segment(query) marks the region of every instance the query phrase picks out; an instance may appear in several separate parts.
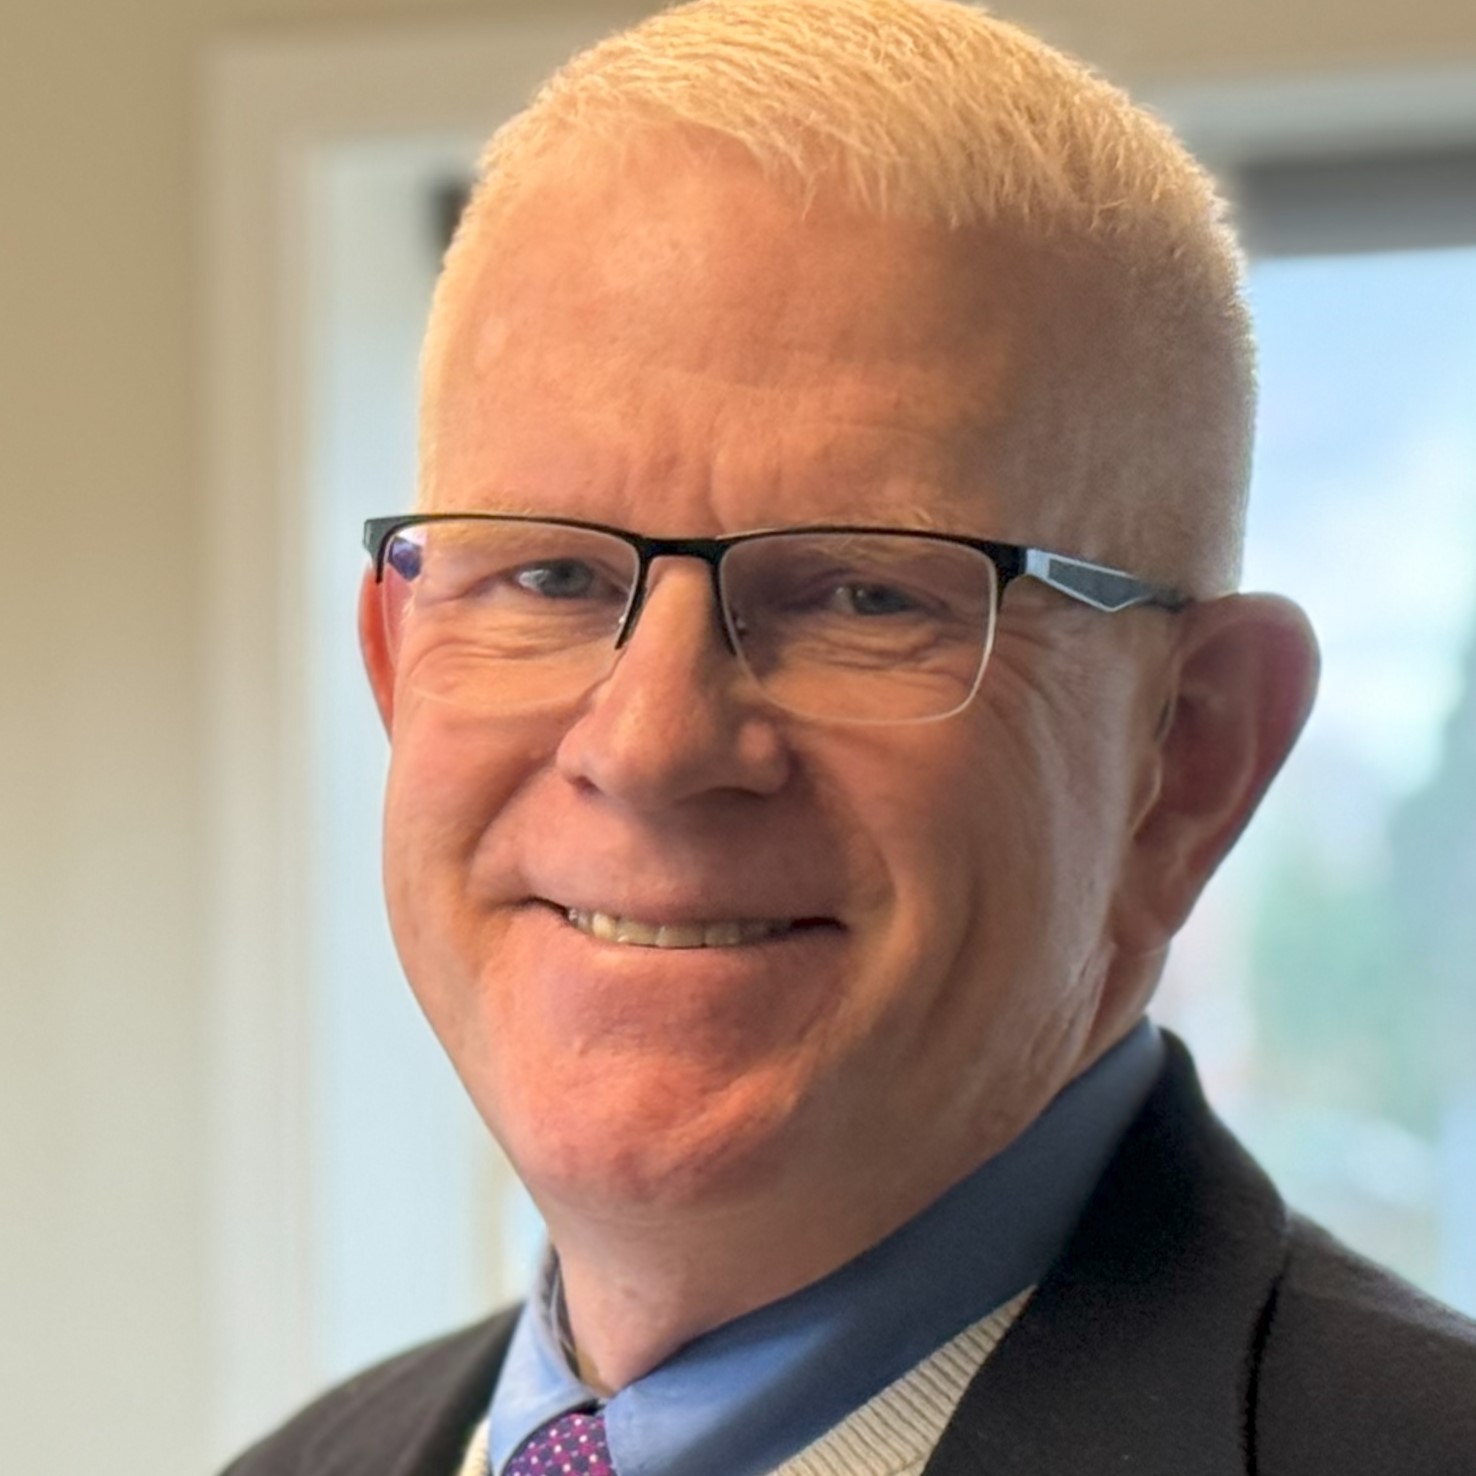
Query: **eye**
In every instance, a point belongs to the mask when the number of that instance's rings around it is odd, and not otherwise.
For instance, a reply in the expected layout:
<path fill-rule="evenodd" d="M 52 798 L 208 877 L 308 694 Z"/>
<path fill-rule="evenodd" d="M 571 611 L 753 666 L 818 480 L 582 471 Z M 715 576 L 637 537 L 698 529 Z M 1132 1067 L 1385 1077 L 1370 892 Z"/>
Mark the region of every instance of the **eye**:
<path fill-rule="evenodd" d="M 881 616 L 910 613 L 919 609 L 918 603 L 906 593 L 891 585 L 868 583 L 849 583 L 837 587 L 832 597 L 832 607 L 842 613 L 863 616 Z"/>
<path fill-rule="evenodd" d="M 513 571 L 510 576 L 512 582 L 521 589 L 551 600 L 566 600 L 587 598 L 596 591 L 601 580 L 599 575 L 587 562 L 571 559 L 562 559 L 527 565 Z"/>

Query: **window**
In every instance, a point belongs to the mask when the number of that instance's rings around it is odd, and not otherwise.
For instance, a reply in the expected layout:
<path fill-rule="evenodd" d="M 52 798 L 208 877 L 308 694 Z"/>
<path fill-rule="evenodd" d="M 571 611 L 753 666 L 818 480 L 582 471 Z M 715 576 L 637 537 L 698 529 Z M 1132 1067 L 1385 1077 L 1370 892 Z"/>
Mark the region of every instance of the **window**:
<path fill-rule="evenodd" d="M 1214 1099 L 1296 1204 L 1440 1294 L 1476 1310 L 1476 1167 L 1476 988 L 1462 962 L 1476 953 L 1476 724 L 1476 230 L 1436 203 L 1465 164 L 1445 157 L 1412 174 L 1280 165 L 1244 175 L 1264 384 L 1246 586 L 1287 592 L 1308 606 L 1325 645 L 1323 696 L 1303 744 L 1175 950 L 1159 1016 L 1194 1044 Z M 311 539 L 316 843 L 314 1055 L 316 1330 L 324 1375 L 341 1372 L 520 1289 L 538 1225 L 526 1200 L 495 1157 L 408 997 L 380 918 L 375 805 L 385 755 L 345 617 L 360 569 L 357 520 L 407 504 L 413 484 L 414 369 L 434 268 L 476 140 L 337 146 L 318 172 Z"/>
<path fill-rule="evenodd" d="M 414 498 L 417 356 L 442 244 L 444 204 L 427 182 L 465 174 L 475 154 L 476 138 L 434 137 L 342 143 L 322 152 L 312 175 L 314 257 L 311 330 L 309 504 L 304 522 L 309 581 L 307 723 L 311 734 L 311 840 L 310 1181 L 311 1322 L 315 1365 L 325 1382 L 523 1293 L 538 1240 L 537 1220 L 426 1026 L 398 967 L 385 916 L 379 865 L 380 796 L 384 786 L 387 746 L 359 664 L 352 613 L 364 562 L 358 532 L 365 517 L 405 508 Z"/>
<path fill-rule="evenodd" d="M 1193 1042 L 1215 1101 L 1297 1206 L 1445 1299 L 1476 1313 L 1476 253 L 1476 154 L 1441 153 L 1417 158 L 1260 167 L 1240 177 L 1263 379 L 1245 585 L 1290 594 L 1309 610 L 1324 647 L 1320 701 L 1300 747 L 1175 949 L 1159 1015 Z"/>

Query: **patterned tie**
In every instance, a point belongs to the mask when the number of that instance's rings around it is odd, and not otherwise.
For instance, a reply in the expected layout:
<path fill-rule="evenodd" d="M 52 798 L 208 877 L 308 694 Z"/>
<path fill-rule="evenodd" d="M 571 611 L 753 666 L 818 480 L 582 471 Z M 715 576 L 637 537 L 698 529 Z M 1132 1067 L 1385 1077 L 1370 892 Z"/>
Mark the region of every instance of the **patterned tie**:
<path fill-rule="evenodd" d="M 586 1476 L 617 1476 L 606 1442 L 604 1415 L 597 1411 L 567 1413 L 543 1426 L 525 1441 L 504 1469 L 504 1476 L 563 1476 L 567 1473 Z"/>

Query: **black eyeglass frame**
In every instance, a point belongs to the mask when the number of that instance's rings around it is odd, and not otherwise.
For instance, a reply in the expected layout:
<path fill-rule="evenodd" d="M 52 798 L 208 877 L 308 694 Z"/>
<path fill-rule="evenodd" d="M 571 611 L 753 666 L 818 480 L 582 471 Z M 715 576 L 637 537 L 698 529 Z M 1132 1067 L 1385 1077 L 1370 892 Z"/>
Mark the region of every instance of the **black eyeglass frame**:
<path fill-rule="evenodd" d="M 650 567 L 658 557 L 693 557 L 708 565 L 724 641 L 732 655 L 736 653 L 721 583 L 720 566 L 728 550 L 748 542 L 797 535 L 835 534 L 915 537 L 971 549 L 989 559 L 996 571 L 999 602 L 1010 584 L 1020 578 L 1032 578 L 1071 599 L 1108 614 L 1143 605 L 1177 612 L 1193 602 L 1191 597 L 1169 587 L 1155 584 L 1120 570 L 1045 549 L 925 529 L 839 524 L 817 524 L 765 529 L 712 538 L 656 538 L 611 525 L 563 517 L 488 512 L 407 514 L 369 519 L 364 523 L 363 542 L 372 562 L 376 583 L 382 583 L 390 540 L 406 528 L 428 524 L 468 521 L 552 525 L 609 535 L 627 544 L 637 555 L 637 569 L 628 604 L 615 635 L 614 646 L 617 651 L 628 642 L 645 601 Z"/>

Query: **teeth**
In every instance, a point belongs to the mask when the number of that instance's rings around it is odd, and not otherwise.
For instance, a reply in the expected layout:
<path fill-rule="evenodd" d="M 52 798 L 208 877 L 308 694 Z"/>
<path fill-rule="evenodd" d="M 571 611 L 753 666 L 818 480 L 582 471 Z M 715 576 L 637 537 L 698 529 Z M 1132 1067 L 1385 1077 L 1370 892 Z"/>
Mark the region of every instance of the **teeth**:
<path fill-rule="evenodd" d="M 581 931 L 602 941 L 639 946 L 678 949 L 739 946 L 760 941 L 787 931 L 794 926 L 790 920 L 723 921 L 677 925 L 655 925 L 598 912 L 568 909 L 566 915 L 569 922 Z"/>

